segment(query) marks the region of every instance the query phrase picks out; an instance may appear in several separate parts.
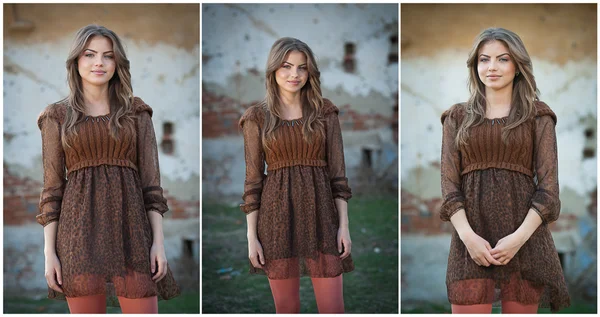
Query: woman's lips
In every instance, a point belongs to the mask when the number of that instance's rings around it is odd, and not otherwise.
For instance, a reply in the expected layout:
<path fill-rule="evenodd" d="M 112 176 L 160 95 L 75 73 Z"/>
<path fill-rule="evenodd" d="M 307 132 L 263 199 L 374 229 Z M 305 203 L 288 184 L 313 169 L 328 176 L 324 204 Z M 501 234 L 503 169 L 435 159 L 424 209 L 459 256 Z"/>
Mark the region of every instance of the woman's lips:
<path fill-rule="evenodd" d="M 293 85 L 297 85 L 301 82 L 299 81 L 289 81 L 287 82 Z"/>
<path fill-rule="evenodd" d="M 102 75 L 106 73 L 107 72 L 101 71 L 93 71 L 94 74 L 98 75 Z"/>

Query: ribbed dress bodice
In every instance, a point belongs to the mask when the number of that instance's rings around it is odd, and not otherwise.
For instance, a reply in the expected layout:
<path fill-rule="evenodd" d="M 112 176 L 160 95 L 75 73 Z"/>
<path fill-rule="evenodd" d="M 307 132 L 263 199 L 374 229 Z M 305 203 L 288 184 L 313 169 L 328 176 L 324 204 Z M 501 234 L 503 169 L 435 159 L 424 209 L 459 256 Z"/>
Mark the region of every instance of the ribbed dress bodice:
<path fill-rule="evenodd" d="M 314 142 L 310 143 L 304 140 L 302 133 L 302 129 L 304 123 L 303 119 L 295 119 L 297 120 L 282 121 L 280 125 L 274 132 L 275 140 L 270 142 L 268 147 L 265 151 L 265 159 L 268 166 L 267 170 L 270 171 L 285 167 L 301 165 L 314 166 L 327 166 L 326 155 L 326 148 L 325 139 L 317 135 Z"/>
<path fill-rule="evenodd" d="M 137 170 L 137 164 L 136 139 L 134 135 L 122 133 L 118 141 L 109 136 L 109 129 L 110 115 L 105 116 L 86 117 L 85 121 L 76 126 L 78 134 L 85 136 L 85 138 L 74 138 L 70 147 L 65 147 L 65 159 L 66 167 L 69 173 L 85 167 L 94 166 L 105 164 L 129 167 Z"/>

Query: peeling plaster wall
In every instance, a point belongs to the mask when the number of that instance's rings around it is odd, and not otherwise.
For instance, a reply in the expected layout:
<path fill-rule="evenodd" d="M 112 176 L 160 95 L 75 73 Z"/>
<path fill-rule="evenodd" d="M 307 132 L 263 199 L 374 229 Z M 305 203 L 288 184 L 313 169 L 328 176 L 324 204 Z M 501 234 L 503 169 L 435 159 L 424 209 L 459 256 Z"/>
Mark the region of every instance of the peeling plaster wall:
<path fill-rule="evenodd" d="M 170 263 L 175 270 L 184 270 L 174 275 L 198 287 L 199 229 L 199 108 L 199 4 L 124 5 L 118 4 L 4 4 L 4 118 L 4 237 L 5 259 L 9 255 L 21 260 L 5 262 L 5 287 L 20 289 L 43 289 L 43 230 L 35 221 L 42 183 L 41 138 L 36 122 L 39 113 L 49 104 L 67 96 L 69 91 L 66 79 L 65 61 L 76 31 L 82 26 L 93 23 L 106 26 L 120 36 L 131 64 L 131 72 L 134 94 L 140 97 L 154 109 L 153 120 L 158 144 L 162 183 L 170 210 L 165 216 L 164 223 L 165 244 Z M 168 155 L 160 149 L 165 121 L 173 123 L 174 153 Z M 191 240 L 195 251 L 190 257 L 196 265 L 184 266 L 183 239 Z M 33 29 L 25 30 L 14 27 L 16 19 L 33 23 Z"/>
<path fill-rule="evenodd" d="M 283 36 L 295 37 L 307 43 L 315 53 L 321 74 L 321 85 L 323 96 L 330 99 L 341 109 L 340 116 L 343 132 L 347 172 L 352 186 L 360 182 L 361 155 L 363 147 L 370 146 L 381 150 L 381 160 L 374 168 L 380 172 L 392 165 L 397 165 L 397 147 L 390 127 L 396 118 L 393 105 L 397 105 L 398 69 L 397 63 L 388 64 L 388 53 L 397 51 L 397 43 L 392 44 L 391 37 L 398 35 L 398 8 L 396 4 L 300 4 L 204 4 L 202 10 L 203 40 L 203 190 L 205 195 L 234 195 L 241 197 L 245 173 L 243 153 L 243 140 L 237 126 L 237 122 L 247 107 L 265 97 L 264 71 L 269 51 L 274 41 Z M 355 43 L 355 73 L 345 73 L 342 63 L 345 53 L 344 46 L 346 42 Z M 393 183 L 397 184 L 397 167 L 388 171 Z"/>
<path fill-rule="evenodd" d="M 559 157 L 559 173 L 562 207 L 560 220 L 550 226 L 557 249 L 565 255 L 565 273 L 573 281 L 583 273 L 582 263 L 595 263 L 596 250 L 586 248 L 596 242 L 587 233 L 595 231 L 597 175 L 596 161 L 597 73 L 596 48 L 596 5 L 519 5 L 494 4 L 476 5 L 454 4 L 442 5 L 411 4 L 402 6 L 401 63 L 401 95 L 402 243 L 402 304 L 431 298 L 446 302 L 445 272 L 450 241 L 446 233 L 453 231 L 452 224 L 439 221 L 439 208 L 441 204 L 440 167 L 442 128 L 439 116 L 453 104 L 469 99 L 466 60 L 474 38 L 483 29 L 494 26 L 507 28 L 520 35 L 532 59 L 535 78 L 543 100 L 553 109 L 559 119 L 556 128 Z M 422 284 L 422 272 L 441 271 L 445 273 L 433 275 L 428 284 Z M 423 249 L 433 250 L 431 256 L 421 259 Z M 595 286 L 596 273 L 594 269 L 589 277 Z M 592 229 L 582 229 L 586 223 L 594 224 Z M 594 154 L 590 157 L 583 156 L 585 150 Z"/>

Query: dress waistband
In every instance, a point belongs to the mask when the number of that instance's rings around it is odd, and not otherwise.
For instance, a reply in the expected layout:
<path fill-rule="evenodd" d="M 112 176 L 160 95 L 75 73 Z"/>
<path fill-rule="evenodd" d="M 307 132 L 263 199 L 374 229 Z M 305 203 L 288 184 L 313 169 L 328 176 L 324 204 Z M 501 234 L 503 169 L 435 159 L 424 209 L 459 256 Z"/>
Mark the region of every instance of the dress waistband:
<path fill-rule="evenodd" d="M 298 166 L 296 165 L 317 166 L 327 166 L 327 161 L 323 160 L 305 159 L 299 159 L 295 160 L 290 160 L 280 161 L 268 164 L 267 169 L 267 171 L 270 171 L 278 169 L 285 167 Z"/>
<path fill-rule="evenodd" d="M 123 159 L 118 159 L 106 158 L 104 159 L 86 160 L 78 162 L 67 168 L 69 174 L 70 173 L 83 168 L 87 167 L 103 165 L 112 165 L 119 166 L 128 167 L 132 168 L 137 171 L 138 169 L 136 165 L 129 160 Z"/>
<path fill-rule="evenodd" d="M 464 168 L 461 174 L 464 175 L 472 171 L 477 170 L 481 170 L 491 168 L 497 168 L 510 170 L 519 172 L 529 176 L 533 178 L 533 171 L 521 165 L 504 162 L 479 162 L 468 165 L 466 168 Z"/>

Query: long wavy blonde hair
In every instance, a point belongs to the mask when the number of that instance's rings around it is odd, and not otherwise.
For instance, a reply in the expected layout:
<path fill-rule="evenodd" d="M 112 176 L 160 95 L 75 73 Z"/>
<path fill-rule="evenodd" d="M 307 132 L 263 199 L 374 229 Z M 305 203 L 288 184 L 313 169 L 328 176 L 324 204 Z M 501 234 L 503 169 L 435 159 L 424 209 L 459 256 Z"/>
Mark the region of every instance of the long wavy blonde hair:
<path fill-rule="evenodd" d="M 277 40 L 273 45 L 270 51 L 266 68 L 266 95 L 264 100 L 260 104 L 267 112 L 262 136 L 264 146 L 268 148 L 268 142 L 275 140 L 274 130 L 282 123 L 280 108 L 282 102 L 279 93 L 279 87 L 276 81 L 276 71 L 281 67 L 289 53 L 293 51 L 298 51 L 304 54 L 307 60 L 308 80 L 301 90 L 301 97 L 303 120 L 303 128 L 302 126 L 303 139 L 309 143 L 313 141 L 316 135 L 324 136 L 324 123 L 319 119 L 324 105 L 320 84 L 320 72 L 317 65 L 314 54 L 307 44 L 297 39 L 288 37 L 284 37 Z"/>
<path fill-rule="evenodd" d="M 516 65 L 516 69 L 520 74 L 514 78 L 510 112 L 506 124 L 502 129 L 502 142 L 507 143 L 511 131 L 534 116 L 536 112 L 535 101 L 539 100 L 539 91 L 536 86 L 531 59 L 521 39 L 514 32 L 501 28 L 488 28 L 481 32 L 476 38 L 466 64 L 469 69 L 469 89 L 471 96 L 465 105 L 465 116 L 457 131 L 456 145 L 466 144 L 469 136 L 469 129 L 474 126 L 482 124 L 485 118 L 487 100 L 485 94 L 485 86 L 479 78 L 478 73 L 478 57 L 480 48 L 487 43 L 494 41 L 499 41 L 505 44 L 513 61 Z"/>
<path fill-rule="evenodd" d="M 102 36 L 108 38 L 112 43 L 116 69 L 113 77 L 109 80 L 108 89 L 110 108 L 109 134 L 112 138 L 118 139 L 120 130 L 125 129 L 135 134 L 134 122 L 131 116 L 133 104 L 133 94 L 131 82 L 130 64 L 120 39 L 114 32 L 102 26 L 94 25 L 88 25 L 77 31 L 66 62 L 67 74 L 67 79 L 70 90 L 69 96 L 57 103 L 65 103 L 67 107 L 65 122 L 62 126 L 62 142 L 64 146 L 70 147 L 69 142 L 77 133 L 76 125 L 85 120 L 85 106 L 82 79 L 78 71 L 78 60 L 93 36 Z"/>

